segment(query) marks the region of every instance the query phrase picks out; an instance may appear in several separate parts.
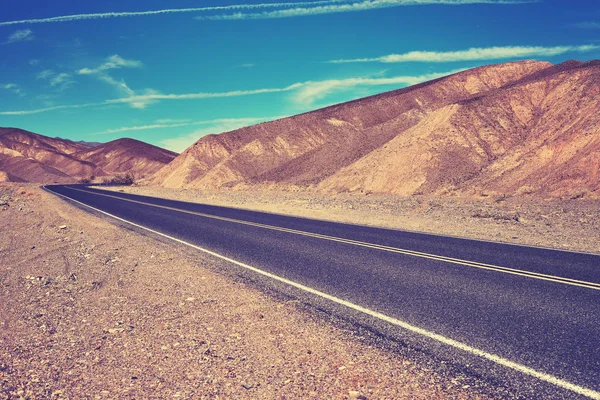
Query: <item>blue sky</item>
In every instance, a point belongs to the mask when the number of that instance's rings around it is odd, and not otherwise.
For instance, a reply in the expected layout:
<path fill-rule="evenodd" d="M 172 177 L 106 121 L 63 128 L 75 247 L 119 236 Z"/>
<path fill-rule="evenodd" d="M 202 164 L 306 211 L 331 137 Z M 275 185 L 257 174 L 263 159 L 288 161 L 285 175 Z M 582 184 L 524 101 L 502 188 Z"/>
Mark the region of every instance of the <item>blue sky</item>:
<path fill-rule="evenodd" d="M 157 0 L 58 1 L 23 0 L 0 4 L 0 126 L 18 127 L 49 136 L 88 141 L 107 141 L 128 136 L 180 152 L 204 135 L 221 132 L 415 84 L 466 68 L 514 60 L 533 59 L 557 63 L 570 59 L 588 60 L 600 58 L 600 5 L 597 0 L 541 0 L 537 1 L 485 0 L 344 0 L 292 2 Z"/>

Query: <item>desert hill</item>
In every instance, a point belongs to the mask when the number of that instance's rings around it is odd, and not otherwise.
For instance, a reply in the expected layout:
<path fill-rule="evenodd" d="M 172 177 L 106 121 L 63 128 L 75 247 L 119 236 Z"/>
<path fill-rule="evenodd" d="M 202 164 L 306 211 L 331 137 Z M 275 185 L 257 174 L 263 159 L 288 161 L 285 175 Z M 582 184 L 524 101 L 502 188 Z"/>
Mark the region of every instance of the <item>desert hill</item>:
<path fill-rule="evenodd" d="M 138 178 L 151 175 L 174 158 L 177 154 L 142 142 L 131 139 L 121 139 L 101 145 L 94 145 L 57 138 L 52 138 L 15 128 L 0 128 L 0 179 L 4 181 L 18 181 L 48 183 L 68 183 L 92 176 L 112 176 L 129 172 Z"/>
<path fill-rule="evenodd" d="M 210 188 L 229 187 L 245 187 L 258 184 L 287 189 L 297 188 L 333 192 L 367 192 L 409 195 L 414 193 L 471 195 L 484 194 L 535 194 L 554 197 L 600 197 L 600 61 L 585 63 L 573 61 L 555 65 L 545 62 L 524 61 L 481 67 L 411 87 L 337 105 L 301 115 L 202 138 L 154 175 L 153 182 L 168 187 Z"/>
<path fill-rule="evenodd" d="M 146 143 L 133 139 L 125 138 L 115 140 L 104 144 L 96 145 L 74 153 L 74 156 L 78 158 L 94 164 L 103 170 L 106 174 L 111 175 L 128 172 L 139 178 L 143 178 L 151 175 L 170 162 L 177 156 L 177 153 Z"/>

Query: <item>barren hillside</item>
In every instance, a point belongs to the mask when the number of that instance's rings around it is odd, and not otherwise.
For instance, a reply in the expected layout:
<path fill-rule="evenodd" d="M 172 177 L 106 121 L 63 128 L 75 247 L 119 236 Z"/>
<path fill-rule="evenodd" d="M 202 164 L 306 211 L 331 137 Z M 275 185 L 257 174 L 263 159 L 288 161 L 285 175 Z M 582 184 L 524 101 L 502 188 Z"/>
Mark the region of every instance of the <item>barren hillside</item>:
<path fill-rule="evenodd" d="M 13 128 L 0 128 L 0 170 L 5 172 L 11 181 L 23 181 L 56 183 L 63 183 L 73 181 L 73 177 L 90 176 L 99 172 L 96 166 L 91 163 L 76 158 L 72 154 L 88 147 L 84 145 L 65 140 L 52 138 Z"/>
<path fill-rule="evenodd" d="M 51 138 L 19 129 L 11 128 L 0 128 L 0 179 L 6 181 L 24 181 L 44 183 L 66 183 L 93 176 L 110 176 L 118 174 L 131 173 L 137 177 L 151 175 L 174 158 L 177 154 L 148 144 L 131 139 L 121 139 L 98 146 L 56 138 Z"/>
<path fill-rule="evenodd" d="M 78 152 L 74 155 L 78 158 L 91 162 L 100 168 L 108 174 L 116 174 L 128 172 L 139 178 L 149 176 L 153 174 L 176 157 L 178 154 L 137 140 L 125 138 L 92 147 Z"/>
<path fill-rule="evenodd" d="M 524 61 L 476 68 L 430 82 L 334 106 L 297 116 L 202 138 L 154 176 L 153 182 L 166 187 L 206 188 L 239 187 L 258 184 L 286 188 L 298 188 L 337 192 L 366 192 L 408 194 L 536 194 L 555 197 L 599 197 L 600 131 L 599 124 L 600 62 L 584 63 L 573 61 L 554 66 L 546 62 Z"/>

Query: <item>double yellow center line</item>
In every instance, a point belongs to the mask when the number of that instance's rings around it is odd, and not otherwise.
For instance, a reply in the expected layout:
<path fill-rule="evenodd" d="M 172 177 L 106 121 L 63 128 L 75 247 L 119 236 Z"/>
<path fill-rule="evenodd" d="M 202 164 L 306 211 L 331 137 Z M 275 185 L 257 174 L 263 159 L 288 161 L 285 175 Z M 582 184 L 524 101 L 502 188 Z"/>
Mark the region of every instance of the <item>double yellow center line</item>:
<path fill-rule="evenodd" d="M 342 243 L 394 253 L 450 263 L 475 268 L 531 278 L 536 279 L 596 290 L 600 290 L 600 283 L 590 282 L 546 274 L 488 264 L 454 258 L 388 246 L 331 236 L 275 226 L 208 214 L 204 213 L 149 203 L 144 201 L 134 200 L 112 195 L 98 193 L 71 187 L 66 187 L 72 190 L 116 199 L 129 202 L 203 217 L 218 220 L 283 232 L 309 237 L 317 238 L 330 241 Z"/>

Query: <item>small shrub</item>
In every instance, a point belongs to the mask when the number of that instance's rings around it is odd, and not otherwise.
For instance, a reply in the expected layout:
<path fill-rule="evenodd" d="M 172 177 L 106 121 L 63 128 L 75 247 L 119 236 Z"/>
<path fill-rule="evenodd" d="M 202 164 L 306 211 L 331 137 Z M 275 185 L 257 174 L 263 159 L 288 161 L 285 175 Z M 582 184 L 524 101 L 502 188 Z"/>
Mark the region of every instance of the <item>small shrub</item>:
<path fill-rule="evenodd" d="M 103 184 L 108 185 L 118 185 L 127 186 L 132 185 L 135 183 L 135 179 L 133 175 L 130 173 L 128 173 L 124 175 L 118 175 L 111 178 L 107 178 L 109 177 L 103 179 Z"/>

